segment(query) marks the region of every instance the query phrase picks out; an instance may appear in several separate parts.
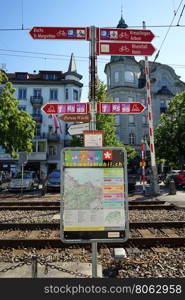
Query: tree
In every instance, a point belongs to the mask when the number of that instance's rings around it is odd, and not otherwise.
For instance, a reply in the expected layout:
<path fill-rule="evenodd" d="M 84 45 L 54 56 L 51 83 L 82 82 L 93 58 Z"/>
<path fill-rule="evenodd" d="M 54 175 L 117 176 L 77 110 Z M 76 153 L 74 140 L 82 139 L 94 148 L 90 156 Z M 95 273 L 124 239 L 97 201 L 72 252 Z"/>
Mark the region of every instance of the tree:
<path fill-rule="evenodd" d="M 162 114 L 160 120 L 160 124 L 156 128 L 154 132 L 155 136 L 156 150 L 156 155 L 158 159 L 165 159 L 169 166 L 179 167 L 183 170 L 185 159 L 185 92 L 180 93 L 182 94 L 178 94 L 169 102 L 167 114 Z"/>
<path fill-rule="evenodd" d="M 17 157 L 17 151 L 32 152 L 32 139 L 34 136 L 35 126 L 35 122 L 32 118 L 30 114 L 24 111 L 20 111 L 17 107 L 19 102 L 13 95 L 15 91 L 12 84 L 8 80 L 7 76 L 4 72 L 0 71 L 0 83 L 2 86 L 0 94 L 0 144 L 5 150 L 9 154 L 13 157 Z"/>
<path fill-rule="evenodd" d="M 117 140 L 116 136 L 115 117 L 113 114 L 97 114 L 96 117 L 96 126 L 97 130 L 103 130 L 104 132 L 104 146 L 120 147 L 124 147 L 126 149 L 127 153 L 129 159 L 133 159 L 136 155 L 136 152 L 131 146 L 125 145 L 121 142 Z M 112 100 L 108 98 L 105 84 L 101 82 L 100 81 L 97 96 L 97 102 L 112 102 Z"/>

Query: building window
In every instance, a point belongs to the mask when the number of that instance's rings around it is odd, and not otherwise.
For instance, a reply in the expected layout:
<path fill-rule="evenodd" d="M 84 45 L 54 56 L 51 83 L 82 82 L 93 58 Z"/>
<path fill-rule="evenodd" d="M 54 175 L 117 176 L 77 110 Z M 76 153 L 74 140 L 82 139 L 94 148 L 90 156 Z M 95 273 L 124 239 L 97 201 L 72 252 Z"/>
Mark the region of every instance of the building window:
<path fill-rule="evenodd" d="M 36 152 L 36 142 L 34 140 L 32 143 L 32 151 L 35 152 Z"/>
<path fill-rule="evenodd" d="M 130 133 L 129 136 L 129 143 L 130 145 L 134 145 L 135 143 L 135 134 L 134 133 Z"/>
<path fill-rule="evenodd" d="M 39 107 L 35 107 L 34 105 L 33 110 L 33 114 L 36 115 L 41 115 L 41 111 Z"/>
<path fill-rule="evenodd" d="M 46 142 L 44 141 L 38 141 L 38 152 L 46 152 Z"/>
<path fill-rule="evenodd" d="M 56 89 L 50 89 L 50 100 L 58 100 L 58 90 Z"/>
<path fill-rule="evenodd" d="M 16 73 L 16 79 L 18 79 L 22 80 L 27 79 L 27 73 Z"/>
<path fill-rule="evenodd" d="M 132 97 L 128 97 L 127 100 L 128 98 L 128 102 L 134 102 L 134 98 Z"/>
<path fill-rule="evenodd" d="M 38 137 L 41 135 L 41 125 L 40 124 L 36 124 L 35 132 L 35 136 Z"/>
<path fill-rule="evenodd" d="M 114 78 L 115 82 L 118 82 L 119 80 L 119 72 L 115 72 L 114 74 Z"/>
<path fill-rule="evenodd" d="M 129 121 L 129 125 L 135 125 L 135 117 L 133 115 L 129 115 L 128 119 Z"/>
<path fill-rule="evenodd" d="M 134 82 L 134 73 L 130 71 L 126 71 L 125 74 L 125 81 L 128 82 Z"/>
<path fill-rule="evenodd" d="M 41 89 L 34 89 L 33 92 L 33 96 L 36 97 L 40 97 L 42 93 Z"/>
<path fill-rule="evenodd" d="M 147 117 L 146 116 L 142 116 L 142 125 L 147 126 Z"/>
<path fill-rule="evenodd" d="M 165 100 L 161 100 L 160 105 L 160 113 L 166 113 L 167 109 L 167 105 Z"/>
<path fill-rule="evenodd" d="M 73 89 L 73 100 L 79 100 L 79 97 L 78 90 Z"/>
<path fill-rule="evenodd" d="M 26 100 L 27 92 L 27 90 L 22 88 L 19 88 L 18 93 L 18 99 L 21 100 Z"/>
<path fill-rule="evenodd" d="M 68 100 L 69 98 L 69 89 L 67 87 L 65 90 L 65 99 Z"/>
<path fill-rule="evenodd" d="M 49 147 L 49 156 L 56 156 L 57 154 L 57 146 L 56 145 L 52 145 L 50 146 Z"/>
<path fill-rule="evenodd" d="M 21 111 L 26 111 L 26 106 L 18 106 L 18 109 Z"/>
<path fill-rule="evenodd" d="M 115 102 L 119 102 L 119 97 L 115 97 L 114 100 Z"/>
<path fill-rule="evenodd" d="M 59 79 L 59 78 L 58 74 L 46 73 L 44 74 L 43 75 L 43 79 L 46 80 L 55 80 Z"/>

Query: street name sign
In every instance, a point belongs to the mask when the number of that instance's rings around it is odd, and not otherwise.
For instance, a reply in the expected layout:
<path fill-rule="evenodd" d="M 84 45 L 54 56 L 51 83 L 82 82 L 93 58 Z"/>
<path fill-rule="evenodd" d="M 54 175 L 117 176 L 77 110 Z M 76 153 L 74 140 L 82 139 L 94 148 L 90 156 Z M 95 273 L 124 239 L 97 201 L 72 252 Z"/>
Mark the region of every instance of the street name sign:
<path fill-rule="evenodd" d="M 90 122 L 91 118 L 91 114 L 89 113 L 87 114 L 65 114 L 60 117 L 61 120 L 67 122 Z"/>
<path fill-rule="evenodd" d="M 121 41 L 138 42 L 151 42 L 155 36 L 154 35 L 150 30 L 138 30 L 130 29 L 110 28 L 97 28 L 97 40 L 117 41 Z"/>
<path fill-rule="evenodd" d="M 142 103 L 138 102 L 117 102 L 119 103 L 113 102 L 98 102 L 97 105 L 97 112 L 103 114 L 135 114 L 142 113 L 146 108 Z"/>
<path fill-rule="evenodd" d="M 89 113 L 89 103 L 48 103 L 41 107 L 42 111 L 43 111 L 47 114 L 63 114 L 67 113 L 74 114 L 85 114 Z"/>
<path fill-rule="evenodd" d="M 71 125 L 68 129 L 68 133 L 71 135 L 77 135 L 84 134 L 82 133 L 86 130 L 89 130 L 89 123 L 86 123 L 82 124 L 77 124 Z"/>
<path fill-rule="evenodd" d="M 98 44 L 97 42 L 97 47 L 96 52 L 97 50 L 97 55 L 115 55 L 122 56 L 120 55 L 131 56 L 152 56 L 155 51 L 156 50 L 152 44 L 148 43 L 123 43 L 103 42 L 99 42 Z"/>
<path fill-rule="evenodd" d="M 59 39 L 66 40 L 64 39 L 71 40 L 87 40 L 89 31 L 86 27 L 33 27 L 29 32 L 32 38 L 35 39 L 43 39 L 41 40 L 48 39 Z"/>

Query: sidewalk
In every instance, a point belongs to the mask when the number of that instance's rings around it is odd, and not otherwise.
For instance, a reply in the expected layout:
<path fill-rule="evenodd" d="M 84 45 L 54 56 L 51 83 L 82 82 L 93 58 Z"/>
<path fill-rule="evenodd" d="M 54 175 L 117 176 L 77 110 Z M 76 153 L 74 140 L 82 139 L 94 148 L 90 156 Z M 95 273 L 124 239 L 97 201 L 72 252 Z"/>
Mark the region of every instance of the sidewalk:
<path fill-rule="evenodd" d="M 160 195 L 158 196 L 154 196 L 150 195 L 151 189 L 149 184 L 146 184 L 146 195 L 144 195 L 143 192 L 143 188 L 142 184 L 139 183 L 141 182 L 137 182 L 136 185 L 136 194 L 137 196 L 137 192 L 140 196 L 143 194 L 143 196 L 138 198 L 138 200 L 154 200 L 154 199 L 168 202 L 169 203 L 173 204 L 178 207 L 185 208 L 185 190 L 182 189 L 176 190 L 176 194 L 174 195 L 170 195 L 169 192 L 169 187 L 166 187 L 162 182 L 160 185 Z"/>

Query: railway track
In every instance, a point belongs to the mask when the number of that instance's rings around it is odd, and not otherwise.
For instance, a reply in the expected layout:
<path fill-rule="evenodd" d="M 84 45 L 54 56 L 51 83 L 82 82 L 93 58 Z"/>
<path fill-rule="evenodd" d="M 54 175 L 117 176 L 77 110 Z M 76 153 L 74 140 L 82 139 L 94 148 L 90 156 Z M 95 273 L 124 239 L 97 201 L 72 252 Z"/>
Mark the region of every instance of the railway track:
<path fill-rule="evenodd" d="M 33 200 L 35 201 L 18 201 L 14 202 L 2 201 L 0 203 L 0 210 L 49 210 L 60 210 L 60 201 L 37 201 Z M 176 205 L 172 204 L 169 204 L 164 201 L 129 201 L 129 210 L 140 209 L 174 209 Z"/>
<path fill-rule="evenodd" d="M 53 248 L 65 248 L 69 247 L 69 244 L 64 244 L 60 239 L 60 227 L 59 223 L 33 223 L 29 224 L 24 223 L 20 224 L 10 223 L 0 223 L 0 248 L 8 247 L 13 248 L 25 247 L 38 248 L 46 247 L 47 246 Z M 132 245 L 141 245 L 142 247 L 147 246 L 162 246 L 166 245 L 171 247 L 178 246 L 185 246 L 185 221 L 170 221 L 172 222 L 167 221 L 165 222 L 130 222 L 130 228 L 129 239 L 124 243 L 119 244 L 117 243 L 106 243 L 108 247 L 120 247 Z"/>

